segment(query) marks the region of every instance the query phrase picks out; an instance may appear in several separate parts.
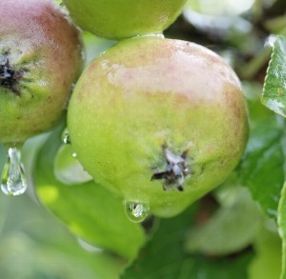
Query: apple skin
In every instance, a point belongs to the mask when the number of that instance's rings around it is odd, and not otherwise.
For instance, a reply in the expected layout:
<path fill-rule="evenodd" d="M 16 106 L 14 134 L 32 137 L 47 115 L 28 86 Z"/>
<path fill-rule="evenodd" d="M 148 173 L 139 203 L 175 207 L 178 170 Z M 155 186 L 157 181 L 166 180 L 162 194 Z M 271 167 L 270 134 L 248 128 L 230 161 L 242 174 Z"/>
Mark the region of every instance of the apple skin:
<path fill-rule="evenodd" d="M 116 39 L 125 38 L 150 33 L 156 33 L 161 32 L 174 22 L 181 11 L 186 0 L 119 0 L 64 0 L 64 2 L 74 20 L 81 28 L 101 37 Z"/>
<path fill-rule="evenodd" d="M 196 44 L 177 40 L 154 38 L 149 37 L 126 40 L 106 52 L 92 63 L 83 74 L 76 86 L 68 110 L 68 126 L 73 147 L 85 169 L 95 178 L 98 183 L 123 196 L 125 200 L 148 203 L 152 213 L 161 217 L 169 217 L 178 214 L 193 202 L 223 182 L 239 162 L 247 141 L 248 133 L 248 123 L 246 107 L 239 80 L 231 68 L 216 53 Z M 161 147 L 166 145 L 177 155 L 188 149 L 186 162 L 190 169 L 190 175 L 185 178 L 184 191 L 174 189 L 164 191 L 162 181 L 151 179 L 155 172 L 162 170 L 165 160 Z"/>
<path fill-rule="evenodd" d="M 24 141 L 29 137 L 47 130 L 56 124 L 65 109 L 72 87 L 73 83 L 78 77 L 82 68 L 81 44 L 78 31 L 69 21 L 64 13 L 49 0 L 6 0 L 0 2 L 0 128 L 0 143 L 19 143 Z M 4 77 L 8 73 L 7 79 Z"/>

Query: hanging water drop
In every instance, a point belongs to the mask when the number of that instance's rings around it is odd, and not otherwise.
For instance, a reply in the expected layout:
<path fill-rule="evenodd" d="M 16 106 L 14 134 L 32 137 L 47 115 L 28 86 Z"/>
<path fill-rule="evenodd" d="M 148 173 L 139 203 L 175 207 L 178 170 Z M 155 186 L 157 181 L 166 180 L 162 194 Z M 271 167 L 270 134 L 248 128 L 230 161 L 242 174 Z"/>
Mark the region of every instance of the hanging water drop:
<path fill-rule="evenodd" d="M 65 129 L 62 135 L 62 142 L 67 145 L 70 144 L 71 144 L 70 135 L 68 130 L 66 129 Z"/>
<path fill-rule="evenodd" d="M 148 204 L 139 202 L 132 202 L 128 201 L 130 202 L 125 202 L 125 207 L 127 215 L 130 220 L 131 221 L 135 223 L 140 223 L 142 222 L 148 217 L 150 209 Z"/>
<path fill-rule="evenodd" d="M 16 147 L 10 147 L 8 150 L 8 157 L 6 162 L 3 168 L 1 179 L 1 189 L 4 194 L 13 196 L 17 196 L 23 194 L 27 189 L 27 181 L 26 179 L 23 165 L 21 161 L 21 151 Z"/>
<path fill-rule="evenodd" d="M 71 185 L 69 186 L 82 184 L 93 180 L 93 178 L 86 172 L 81 164 L 77 159 L 70 155 L 73 153 L 72 146 L 70 145 L 62 145 L 58 150 L 56 155 L 54 159 L 54 174 L 57 179 L 57 180 L 66 185 Z"/>

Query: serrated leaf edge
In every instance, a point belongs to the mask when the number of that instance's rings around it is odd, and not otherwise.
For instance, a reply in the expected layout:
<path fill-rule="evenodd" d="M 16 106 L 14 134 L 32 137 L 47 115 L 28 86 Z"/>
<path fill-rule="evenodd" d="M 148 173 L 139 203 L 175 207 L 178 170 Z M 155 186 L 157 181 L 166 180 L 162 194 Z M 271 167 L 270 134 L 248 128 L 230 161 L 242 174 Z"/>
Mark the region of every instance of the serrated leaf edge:
<path fill-rule="evenodd" d="M 262 104 L 272 111 L 273 111 L 279 115 L 286 117 L 286 115 L 279 107 L 279 103 L 275 100 L 265 97 L 266 93 L 266 91 L 265 93 L 267 81 L 268 83 L 270 69 L 272 68 L 273 60 L 277 46 L 277 43 L 280 38 L 285 39 L 286 41 L 286 37 L 281 35 L 277 35 L 279 36 L 275 36 L 275 42 L 273 43 L 272 50 L 265 77 L 263 86 L 262 95 L 260 99 Z M 269 102 L 273 102 L 272 103 L 270 106 Z M 276 108 L 276 109 L 274 108 L 275 106 Z"/>

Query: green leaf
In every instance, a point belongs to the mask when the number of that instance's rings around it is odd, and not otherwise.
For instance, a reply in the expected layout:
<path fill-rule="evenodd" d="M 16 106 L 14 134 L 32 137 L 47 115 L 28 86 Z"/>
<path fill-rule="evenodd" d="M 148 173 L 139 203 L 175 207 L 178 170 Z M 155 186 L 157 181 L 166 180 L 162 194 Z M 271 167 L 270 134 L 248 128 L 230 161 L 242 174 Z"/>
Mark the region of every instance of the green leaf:
<path fill-rule="evenodd" d="M 196 207 L 192 206 L 182 214 L 174 218 L 166 219 L 161 220 L 159 228 L 155 233 L 152 239 L 144 248 L 141 252 L 139 257 L 124 273 L 120 279 L 156 279 L 160 278 L 169 279 L 195 279 L 199 278 L 210 279 L 237 279 L 246 278 L 246 272 L 247 266 L 251 259 L 251 253 L 247 253 L 235 258 L 214 258 L 195 255 L 191 256 L 184 250 L 184 243 L 186 234 L 195 217 Z"/>
<path fill-rule="evenodd" d="M 116 279 L 124 267 L 124 262 L 113 256 L 101 251 L 88 252 L 80 247 L 76 240 L 66 229 L 63 224 L 59 222 L 44 209 L 39 207 L 37 203 L 26 195 L 16 198 L 11 198 L 1 195 L 0 198 L 0 206 L 3 202 L 9 204 L 3 212 L 1 207 L 0 218 L 6 218 L 4 229 L 1 234 L 0 243 L 0 268 L 1 278 L 6 279 L 76 279 L 80 278 L 89 279 Z"/>
<path fill-rule="evenodd" d="M 265 80 L 262 98 L 262 103 L 270 109 L 279 114 L 286 117 L 286 37 L 282 36 L 278 36 L 274 43 L 272 53 L 271 59 L 268 67 L 267 74 Z"/>
<path fill-rule="evenodd" d="M 286 183 L 285 183 L 281 194 L 281 198 L 279 202 L 278 215 L 278 224 L 280 237 L 282 238 L 282 266 L 281 279 L 285 279 L 286 277 Z"/>
<path fill-rule="evenodd" d="M 271 220 L 266 220 L 264 228 L 260 231 L 254 243 L 254 247 L 256 256 L 251 263 L 249 267 L 249 279 L 279 279 L 281 271 L 281 240 L 276 230 L 276 224 L 269 221 Z"/>
<path fill-rule="evenodd" d="M 252 244 L 262 224 L 262 216 L 260 211 L 255 202 L 253 202 L 247 189 L 240 187 L 228 187 L 222 195 L 227 196 L 228 201 L 224 204 L 202 225 L 191 229 L 187 239 L 187 243 L 186 247 L 189 252 L 199 252 L 208 255 L 228 255 L 242 250 Z"/>
<path fill-rule="evenodd" d="M 63 221 L 73 233 L 82 238 L 93 245 L 108 249 L 115 252 L 120 255 L 130 259 L 134 258 L 145 240 L 145 235 L 141 226 L 130 222 L 126 217 L 122 200 L 116 197 L 107 190 L 94 182 L 72 185 L 63 183 L 57 180 L 54 174 L 54 160 L 59 149 L 62 144 L 60 138 L 60 132 L 59 128 L 54 134 L 52 134 L 40 152 L 36 166 L 35 174 L 36 190 L 41 202 Z"/>
<path fill-rule="evenodd" d="M 266 213 L 270 216 L 276 218 L 278 203 L 282 186 L 284 182 L 284 172 L 283 167 L 284 161 L 283 146 L 283 142 L 285 139 L 285 127 L 284 120 L 273 113 L 261 105 L 259 101 L 259 95 L 261 91 L 260 85 L 249 84 L 244 86 L 247 94 L 250 124 L 250 135 L 249 140 L 244 157 L 238 169 L 238 175 L 240 178 L 241 185 L 248 187 L 254 200 L 258 202 Z"/>

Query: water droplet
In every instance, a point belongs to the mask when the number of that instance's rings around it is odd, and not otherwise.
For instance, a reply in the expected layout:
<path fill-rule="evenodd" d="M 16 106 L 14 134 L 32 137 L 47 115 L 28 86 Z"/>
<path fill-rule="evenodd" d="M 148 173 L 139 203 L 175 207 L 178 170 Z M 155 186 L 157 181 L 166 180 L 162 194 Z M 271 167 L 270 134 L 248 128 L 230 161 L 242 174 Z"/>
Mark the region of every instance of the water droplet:
<path fill-rule="evenodd" d="M 130 220 L 131 221 L 135 223 L 140 223 L 142 222 L 148 217 L 150 209 L 148 204 L 139 202 L 133 202 L 127 201 L 129 202 L 125 202 L 125 207 L 127 215 Z"/>
<path fill-rule="evenodd" d="M 67 129 L 65 129 L 62 135 L 62 142 L 67 145 L 70 144 L 71 144 L 70 135 Z"/>
<path fill-rule="evenodd" d="M 76 185 L 88 182 L 88 181 L 92 181 L 93 179 L 84 169 L 80 162 L 75 158 L 71 155 L 73 151 L 71 145 L 62 145 L 59 149 L 56 156 L 54 160 L 54 173 L 57 179 L 61 182 L 66 185 Z"/>
<path fill-rule="evenodd" d="M 21 151 L 16 147 L 10 147 L 8 150 L 8 157 L 6 162 L 3 168 L 1 179 L 1 189 L 4 194 L 13 196 L 17 196 L 22 194 L 26 191 L 28 184 L 27 186 L 27 181 L 26 179 L 23 165 L 21 161 Z"/>
<path fill-rule="evenodd" d="M 77 158 L 77 153 L 75 152 L 73 152 L 72 155 L 73 158 Z"/>

